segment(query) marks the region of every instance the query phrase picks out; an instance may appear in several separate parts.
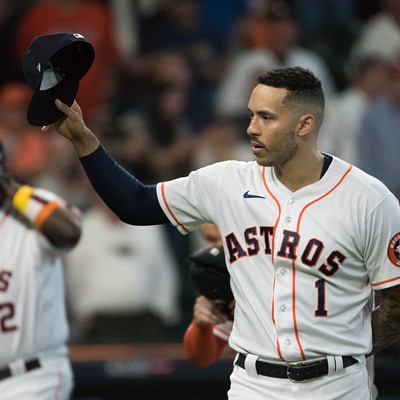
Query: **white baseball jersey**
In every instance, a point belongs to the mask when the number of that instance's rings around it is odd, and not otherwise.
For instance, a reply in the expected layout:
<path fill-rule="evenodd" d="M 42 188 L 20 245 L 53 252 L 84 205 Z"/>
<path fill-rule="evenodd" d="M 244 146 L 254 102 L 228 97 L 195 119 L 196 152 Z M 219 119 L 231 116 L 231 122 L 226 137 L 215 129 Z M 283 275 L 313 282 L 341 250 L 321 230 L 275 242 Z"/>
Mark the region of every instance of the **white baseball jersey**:
<path fill-rule="evenodd" d="M 53 371 L 54 384 L 60 397 L 64 398 L 61 394 L 64 389 L 60 385 L 67 386 L 71 390 L 72 380 L 69 363 L 67 364 L 67 348 L 65 344 L 68 336 L 68 329 L 65 306 L 63 272 L 60 254 L 43 235 L 1 209 L 0 216 L 0 370 L 22 360 L 38 357 L 43 367 L 34 371 L 0 381 L 0 391 L 5 398 L 13 398 L 14 390 L 21 394 L 18 398 L 25 399 L 18 385 L 26 385 L 29 375 L 38 381 L 41 375 L 46 376 L 46 382 L 41 390 L 42 396 L 36 398 L 54 398 L 54 390 L 52 396 L 44 397 L 45 390 L 51 390 L 50 368 L 46 370 L 46 365 L 54 366 Z M 33 386 L 29 395 L 36 393 Z M 17 383 L 12 384 L 12 379 L 18 379 Z"/>
<path fill-rule="evenodd" d="M 371 312 L 372 308 L 372 291 L 400 284 L 400 208 L 397 200 L 382 183 L 358 169 L 333 156 L 333 160 L 324 176 L 318 181 L 293 193 L 276 178 L 273 168 L 261 167 L 255 162 L 226 161 L 197 170 L 186 177 L 158 184 L 157 191 L 160 204 L 172 223 L 184 234 L 195 229 L 203 222 L 212 222 L 217 224 L 224 240 L 224 250 L 236 302 L 234 327 L 230 339 L 230 347 L 239 352 L 252 354 L 274 362 L 309 360 L 328 355 L 364 355 L 372 350 Z"/>

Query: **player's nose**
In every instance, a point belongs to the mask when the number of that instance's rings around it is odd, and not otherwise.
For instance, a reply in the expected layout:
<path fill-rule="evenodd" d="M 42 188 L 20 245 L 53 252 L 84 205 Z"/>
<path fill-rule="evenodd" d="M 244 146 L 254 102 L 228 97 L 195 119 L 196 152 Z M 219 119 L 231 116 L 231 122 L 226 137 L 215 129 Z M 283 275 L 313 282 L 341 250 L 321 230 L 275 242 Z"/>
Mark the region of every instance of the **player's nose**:
<path fill-rule="evenodd" d="M 257 126 L 256 117 L 255 119 L 254 117 L 250 119 L 247 129 L 247 133 L 249 136 L 258 135 L 259 135 L 259 130 Z"/>

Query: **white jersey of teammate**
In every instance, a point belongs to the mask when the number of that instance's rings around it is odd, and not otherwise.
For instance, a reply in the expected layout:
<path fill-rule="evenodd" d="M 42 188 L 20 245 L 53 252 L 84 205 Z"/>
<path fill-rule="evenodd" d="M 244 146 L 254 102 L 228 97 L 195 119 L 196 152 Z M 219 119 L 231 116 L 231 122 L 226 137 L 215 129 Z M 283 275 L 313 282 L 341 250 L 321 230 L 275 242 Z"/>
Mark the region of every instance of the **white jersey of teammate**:
<path fill-rule="evenodd" d="M 35 229 L 29 227 L 1 209 L 0 216 L 0 370 L 7 368 L 12 369 L 13 377 L 0 380 L 0 399 L 27 399 L 20 391 L 26 393 L 28 384 L 31 398 L 66 398 L 64 393 L 69 393 L 72 387 L 72 372 L 67 356 L 67 348 L 65 344 L 68 336 L 68 329 L 65 305 L 63 272 L 59 250 L 55 249 L 46 238 Z M 26 373 L 23 362 L 35 358 L 39 360 L 42 367 Z M 41 381 L 45 382 L 45 385 L 35 384 Z"/>
<path fill-rule="evenodd" d="M 273 168 L 261 167 L 255 162 L 226 161 L 203 168 L 184 178 L 157 184 L 157 191 L 160 204 L 172 223 L 184 234 L 195 229 L 204 221 L 217 224 L 223 238 L 227 266 L 231 275 L 232 289 L 236 300 L 235 321 L 229 344 L 237 352 L 254 355 L 273 362 L 292 362 L 317 359 L 329 355 L 352 355 L 364 364 L 364 355 L 372 350 L 372 333 L 370 321 L 372 291 L 387 288 L 398 284 L 400 279 L 400 208 L 397 200 L 382 183 L 360 170 L 333 156 L 331 165 L 320 180 L 293 193 L 276 178 Z"/>

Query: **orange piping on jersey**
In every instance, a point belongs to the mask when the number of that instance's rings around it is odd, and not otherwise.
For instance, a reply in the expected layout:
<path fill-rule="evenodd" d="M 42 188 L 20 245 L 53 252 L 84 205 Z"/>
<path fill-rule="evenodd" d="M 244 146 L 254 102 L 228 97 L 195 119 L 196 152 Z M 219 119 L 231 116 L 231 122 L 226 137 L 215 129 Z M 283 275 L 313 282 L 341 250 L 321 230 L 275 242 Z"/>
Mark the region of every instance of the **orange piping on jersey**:
<path fill-rule="evenodd" d="M 272 302 L 271 306 L 272 308 L 271 312 L 272 320 L 275 326 L 274 308 L 274 292 L 276 280 L 274 275 L 274 277 L 272 292 L 273 294 L 272 298 Z"/>
<path fill-rule="evenodd" d="M 272 263 L 274 260 L 274 246 L 275 240 L 274 242 L 275 236 L 276 228 L 280 219 L 281 211 L 281 207 L 278 200 L 275 196 L 270 190 L 267 184 L 265 174 L 266 169 L 264 166 L 262 169 L 262 180 L 265 188 L 268 193 L 274 200 L 275 201 L 278 208 L 278 216 L 275 223 L 272 238 L 272 247 L 271 251 Z"/>
<path fill-rule="evenodd" d="M 161 185 L 162 195 L 163 200 L 165 205 L 171 216 L 173 218 L 177 225 L 181 227 L 185 232 L 189 233 L 189 230 L 182 224 L 179 221 L 170 208 L 166 199 L 165 192 L 165 185 L 164 181 Z"/>
<path fill-rule="evenodd" d="M 395 277 L 390 279 L 378 282 L 372 283 L 371 282 L 371 286 L 375 287 L 378 286 L 391 282 L 395 281 L 400 279 L 400 275 L 399 277 Z"/>
<path fill-rule="evenodd" d="M 308 207 L 326 197 L 327 196 L 337 188 L 342 182 L 351 170 L 352 169 L 352 165 L 350 165 L 348 169 L 337 183 L 336 185 L 331 188 L 328 192 L 316 199 L 307 204 L 300 213 L 298 222 L 297 226 L 297 230 L 296 232 L 297 234 L 299 230 L 300 222 L 301 218 L 304 212 Z"/>
<path fill-rule="evenodd" d="M 274 262 L 274 252 L 275 236 L 276 228 L 280 219 L 281 211 L 281 207 L 278 200 L 275 196 L 270 190 L 267 184 L 265 175 L 266 169 L 264 166 L 262 169 L 262 178 L 263 184 L 265 188 L 268 193 L 274 200 L 278 208 L 278 216 L 275 223 L 273 232 L 272 239 L 271 253 L 272 263 Z M 273 295 L 272 294 L 271 314 L 272 320 L 275 326 L 274 307 L 274 298 L 275 280 L 275 276 L 274 279 L 272 291 Z M 281 359 L 284 360 L 281 353 L 280 348 L 279 342 L 277 339 L 277 351 Z"/>
<path fill-rule="evenodd" d="M 292 285 L 292 296 L 293 312 L 292 310 L 293 317 L 294 327 L 296 339 L 303 361 L 306 359 L 303 348 L 301 344 L 297 323 L 295 302 L 296 304 L 296 294 L 295 271 L 295 260 L 292 263 L 293 276 Z M 301 220 L 304 213 L 307 208 L 324 198 L 334 191 L 343 181 L 348 174 L 352 170 L 352 165 L 350 165 L 346 172 L 345 172 L 341 178 L 328 192 L 307 204 L 302 210 L 299 215 L 298 221 L 296 229 L 296 233 L 299 234 Z"/>
<path fill-rule="evenodd" d="M 276 280 L 274 275 L 273 291 L 272 302 L 272 319 L 275 326 L 274 309 L 274 294 L 275 284 Z M 276 343 L 277 351 L 279 356 L 282 361 L 286 361 L 285 360 L 281 352 L 280 345 L 280 344 L 277 337 Z"/>
<path fill-rule="evenodd" d="M 295 307 L 296 299 L 296 274 L 295 261 L 292 261 L 292 312 L 293 322 L 295 333 L 296 341 L 301 354 L 302 359 L 304 360 L 306 359 L 303 348 L 300 341 L 298 329 L 297 325 L 296 306 Z"/>
<path fill-rule="evenodd" d="M 280 348 L 280 344 L 278 340 L 278 338 L 276 341 L 277 345 L 276 343 L 277 351 L 279 356 L 282 361 L 286 361 L 285 360 L 281 352 Z"/>

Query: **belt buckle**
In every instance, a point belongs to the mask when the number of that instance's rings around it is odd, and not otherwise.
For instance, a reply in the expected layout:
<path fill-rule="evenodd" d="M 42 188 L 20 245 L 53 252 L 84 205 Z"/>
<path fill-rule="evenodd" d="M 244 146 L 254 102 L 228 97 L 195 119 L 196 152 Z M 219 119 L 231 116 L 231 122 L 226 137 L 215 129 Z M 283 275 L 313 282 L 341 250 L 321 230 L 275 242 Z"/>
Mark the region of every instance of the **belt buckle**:
<path fill-rule="evenodd" d="M 310 365 L 310 363 L 305 363 L 307 362 L 299 361 L 301 362 L 291 363 L 287 366 L 287 377 L 291 382 L 302 383 L 303 383 L 309 380 L 311 378 L 302 380 L 296 379 L 295 378 L 292 374 L 291 369 L 294 368 L 302 368 L 306 367 Z"/>

